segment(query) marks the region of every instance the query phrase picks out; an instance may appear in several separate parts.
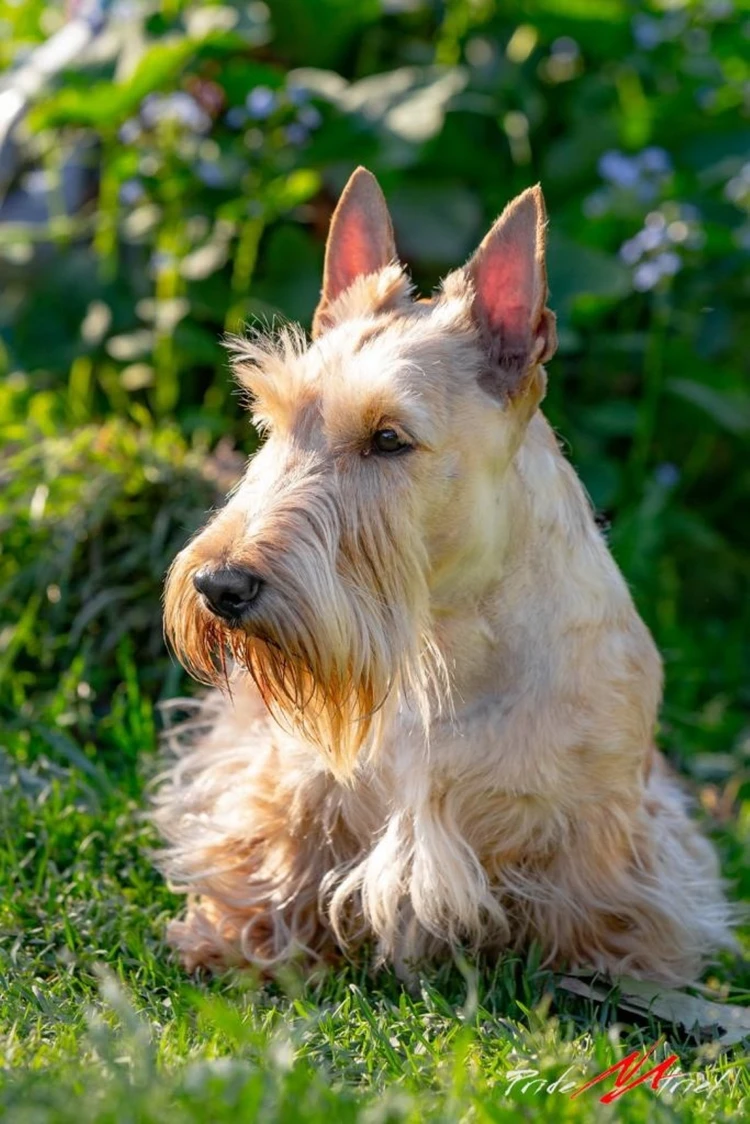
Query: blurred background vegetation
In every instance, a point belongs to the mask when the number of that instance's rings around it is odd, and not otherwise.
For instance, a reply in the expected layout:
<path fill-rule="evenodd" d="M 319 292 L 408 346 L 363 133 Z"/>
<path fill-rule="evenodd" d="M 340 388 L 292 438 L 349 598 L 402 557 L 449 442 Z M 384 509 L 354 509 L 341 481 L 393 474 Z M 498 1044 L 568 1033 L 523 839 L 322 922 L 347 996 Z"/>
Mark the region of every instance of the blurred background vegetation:
<path fill-rule="evenodd" d="M 166 697 L 187 686 L 162 647 L 159 589 L 169 560 L 231 481 L 255 440 L 229 378 L 221 336 L 251 321 L 283 315 L 309 324 L 318 292 L 326 227 L 338 193 L 356 163 L 375 171 L 388 197 L 403 258 L 424 290 L 465 257 L 509 198 L 531 182 L 542 181 L 551 219 L 549 274 L 561 334 L 545 406 L 609 531 L 612 546 L 667 660 L 668 689 L 661 738 L 671 758 L 698 781 L 705 811 L 729 829 L 723 842 L 728 873 L 750 894 L 750 876 L 741 872 L 750 834 L 748 703 L 750 534 L 750 9 L 736 0 L 278 0 L 226 3 L 0 0 L 0 602 L 1 717 L 18 759 L 40 753 L 120 767 L 128 699 Z M 152 749 L 154 732 L 139 710 L 128 745 Z"/>

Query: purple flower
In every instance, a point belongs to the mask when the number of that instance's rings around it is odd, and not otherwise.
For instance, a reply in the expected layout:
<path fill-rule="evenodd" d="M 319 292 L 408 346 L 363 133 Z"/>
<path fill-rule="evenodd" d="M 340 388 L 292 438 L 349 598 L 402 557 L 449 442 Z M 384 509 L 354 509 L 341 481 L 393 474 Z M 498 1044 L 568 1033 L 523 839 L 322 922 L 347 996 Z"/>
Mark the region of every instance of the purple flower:
<path fill-rule="evenodd" d="M 643 203 L 651 203 L 656 200 L 659 194 L 659 189 L 653 180 L 643 179 L 639 179 L 636 185 L 635 192 L 638 199 Z"/>
<path fill-rule="evenodd" d="M 256 86 L 248 95 L 246 99 L 246 107 L 249 114 L 253 119 L 258 120 L 265 119 L 271 115 L 277 106 L 277 98 L 274 92 L 269 87 L 263 86 Z"/>
<path fill-rule="evenodd" d="M 633 187 L 637 184 L 639 177 L 639 170 L 635 161 L 621 152 L 614 150 L 610 150 L 602 155 L 598 163 L 598 169 L 601 176 L 617 186 L 628 188 Z"/>
<path fill-rule="evenodd" d="M 574 61 L 580 56 L 580 50 L 578 44 L 571 36 L 561 36 L 554 40 L 550 47 L 551 53 L 569 61 Z"/>
<path fill-rule="evenodd" d="M 309 130 L 314 130 L 320 126 L 322 119 L 320 112 L 313 106 L 308 106 L 301 109 L 298 115 L 298 119 L 299 123 Z"/>
<path fill-rule="evenodd" d="M 120 202 L 127 206 L 133 206 L 141 200 L 145 193 L 143 186 L 139 180 L 135 179 L 131 179 L 123 182 L 120 186 L 119 193 Z"/>
<path fill-rule="evenodd" d="M 154 274 L 171 267 L 175 264 L 176 259 L 174 254 L 164 251 L 155 251 L 151 256 L 149 263 L 150 271 Z"/>
<path fill-rule="evenodd" d="M 725 197 L 738 206 L 744 206 L 750 204 L 750 161 L 740 169 L 739 173 L 731 178 L 727 183 L 724 190 Z"/>
<path fill-rule="evenodd" d="M 663 208 L 647 214 L 643 228 L 635 235 L 621 245 L 619 255 L 622 261 L 633 268 L 632 282 L 635 289 L 644 292 L 654 288 L 662 279 L 673 276 L 682 269 L 683 263 L 681 256 L 673 247 L 680 243 L 687 243 L 691 235 L 689 226 L 681 217 L 681 206 L 674 203 L 665 203 Z"/>
<path fill-rule="evenodd" d="M 141 117 L 146 127 L 153 128 L 164 121 L 182 125 L 189 130 L 196 133 L 207 132 L 211 126 L 211 120 L 192 95 L 179 91 L 168 95 L 150 94 L 144 100 L 141 107 Z"/>
<path fill-rule="evenodd" d="M 642 292 L 650 290 L 654 288 L 661 278 L 661 273 L 658 267 L 653 261 L 647 261 L 638 265 L 635 270 L 633 276 L 633 285 L 635 289 Z"/>
<path fill-rule="evenodd" d="M 645 251 L 653 251 L 658 249 L 668 242 L 665 225 L 649 224 L 648 223 L 637 236 L 640 246 Z"/>
<path fill-rule="evenodd" d="M 30 195 L 45 195 L 51 187 L 51 179 L 48 173 L 41 169 L 36 169 L 31 171 L 24 177 L 23 186 L 26 192 Z"/>
<path fill-rule="evenodd" d="M 206 160 L 200 160 L 197 165 L 196 172 L 201 181 L 209 187 L 216 188 L 222 187 L 225 183 L 225 177 L 221 168 L 217 163 Z"/>
<path fill-rule="evenodd" d="M 637 45 L 645 50 L 652 50 L 659 45 L 662 39 L 660 22 L 641 13 L 633 17 L 632 26 L 633 37 Z"/>
<path fill-rule="evenodd" d="M 123 144 L 131 144 L 138 140 L 142 132 L 140 124 L 136 119 L 129 119 L 123 123 L 118 132 L 119 138 Z"/>
<path fill-rule="evenodd" d="M 640 153 L 639 160 L 641 167 L 648 172 L 658 174 L 666 174 L 671 172 L 671 161 L 667 152 L 662 148 L 654 146 L 649 146 Z"/>
<path fill-rule="evenodd" d="M 664 462 L 656 466 L 654 473 L 655 481 L 664 488 L 673 488 L 679 483 L 680 477 L 679 469 L 673 464 L 668 462 Z"/>
<path fill-rule="evenodd" d="M 310 93 L 305 87 L 292 85 L 287 88 L 287 95 L 292 104 L 299 106 L 306 105 L 310 98 Z"/>
<path fill-rule="evenodd" d="M 643 254 L 643 249 L 640 238 L 637 234 L 636 236 L 624 242 L 620 248 L 619 254 L 623 262 L 629 265 L 634 265 L 639 261 Z"/>
<path fill-rule="evenodd" d="M 233 106 L 227 110 L 225 117 L 226 122 L 229 128 L 236 129 L 241 129 L 247 121 L 248 116 L 244 107 L 238 106 Z"/>
<path fill-rule="evenodd" d="M 734 15 L 736 7 L 734 0 L 705 0 L 705 9 L 706 15 L 715 20 L 720 20 L 727 19 Z"/>
<path fill-rule="evenodd" d="M 294 146 L 301 146 L 309 139 L 309 131 L 302 124 L 296 123 L 292 123 L 285 128 L 284 133 L 287 141 Z"/>
<path fill-rule="evenodd" d="M 654 263 L 660 270 L 662 276 L 671 276 L 677 273 L 682 267 L 682 261 L 678 254 L 672 250 L 666 250 L 661 253 L 654 259 Z"/>

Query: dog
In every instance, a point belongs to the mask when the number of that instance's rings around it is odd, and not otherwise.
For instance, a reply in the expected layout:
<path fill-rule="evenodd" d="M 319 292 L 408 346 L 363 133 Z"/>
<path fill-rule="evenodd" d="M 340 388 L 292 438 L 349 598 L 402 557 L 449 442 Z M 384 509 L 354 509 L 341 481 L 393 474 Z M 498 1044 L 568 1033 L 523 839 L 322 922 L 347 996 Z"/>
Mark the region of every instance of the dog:
<path fill-rule="evenodd" d="M 187 728 L 158 792 L 155 817 L 165 841 L 160 862 L 173 887 L 189 896 L 185 918 L 170 923 L 168 938 L 188 970 L 250 965 L 265 972 L 290 959 L 309 964 L 369 950 L 407 976 L 419 963 L 465 950 L 491 955 L 537 943 L 546 964 L 681 983 L 696 979 L 708 957 L 732 945 L 731 918 L 713 848 L 690 819 L 682 791 L 653 742 L 662 686 L 662 660 L 597 526 L 582 486 L 539 408 L 556 342 L 555 317 L 547 306 L 545 206 L 538 186 L 512 200 L 466 265 L 449 274 L 431 299 L 416 300 L 397 254 L 387 205 L 375 178 L 362 167 L 351 176 L 330 222 L 321 295 L 310 342 L 297 327 L 232 340 L 234 370 L 265 441 L 226 503 L 174 561 L 165 587 L 165 628 L 173 649 L 194 677 L 214 687 Z"/>

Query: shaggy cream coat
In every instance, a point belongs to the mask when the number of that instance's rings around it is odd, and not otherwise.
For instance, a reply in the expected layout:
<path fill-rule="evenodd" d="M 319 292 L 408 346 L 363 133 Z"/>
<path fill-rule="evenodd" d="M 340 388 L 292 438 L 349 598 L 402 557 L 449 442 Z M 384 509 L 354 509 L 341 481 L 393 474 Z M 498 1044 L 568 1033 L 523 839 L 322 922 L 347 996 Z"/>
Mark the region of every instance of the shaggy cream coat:
<path fill-rule="evenodd" d="M 539 942 L 548 961 L 679 982 L 695 978 L 707 956 L 732 942 L 715 853 L 687 815 L 685 797 L 653 744 L 663 674 L 659 655 L 594 520 L 582 487 L 538 408 L 555 344 L 554 317 L 546 307 L 543 201 L 538 188 L 526 192 L 507 208 L 467 266 L 450 275 L 434 299 L 415 302 L 395 252 L 387 209 L 374 179 L 361 169 L 352 177 L 331 224 L 323 292 L 310 345 L 298 331 L 234 342 L 236 369 L 267 439 L 226 504 L 176 560 L 166 586 L 166 625 L 176 652 L 197 677 L 220 686 L 171 740 L 177 755 L 158 792 L 157 822 L 166 842 L 162 866 L 173 884 L 188 895 L 188 911 L 168 932 L 186 966 L 273 965 L 290 957 L 325 958 L 369 942 L 402 970 L 461 946 L 492 951 Z M 199 568 L 247 567 L 265 581 L 256 607 L 233 627 L 213 614 L 192 583 Z M 371 440 L 382 429 L 394 429 L 407 447 L 396 456 L 377 454 Z"/>

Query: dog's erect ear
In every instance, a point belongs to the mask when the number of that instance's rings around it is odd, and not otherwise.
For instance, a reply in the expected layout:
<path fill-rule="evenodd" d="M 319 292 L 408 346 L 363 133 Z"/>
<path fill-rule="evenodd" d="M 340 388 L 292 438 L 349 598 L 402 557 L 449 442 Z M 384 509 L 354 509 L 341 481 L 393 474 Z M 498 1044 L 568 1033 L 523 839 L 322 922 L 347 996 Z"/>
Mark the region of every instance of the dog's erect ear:
<path fill-rule="evenodd" d="M 557 344 L 554 314 L 545 306 L 548 294 L 545 261 L 545 241 L 546 213 L 541 189 L 538 185 L 523 192 L 505 208 L 465 268 L 474 288 L 472 312 L 487 342 L 490 366 L 483 380 L 484 387 L 506 398 L 522 393 L 528 383 L 527 375 L 553 355 Z"/>
<path fill-rule="evenodd" d="M 358 167 L 349 179 L 332 217 L 326 247 L 324 274 L 321 297 L 313 322 L 313 336 L 317 335 L 333 321 L 327 312 L 337 299 L 359 278 L 379 272 L 397 257 L 391 220 L 383 194 L 375 177 L 363 167 Z"/>

